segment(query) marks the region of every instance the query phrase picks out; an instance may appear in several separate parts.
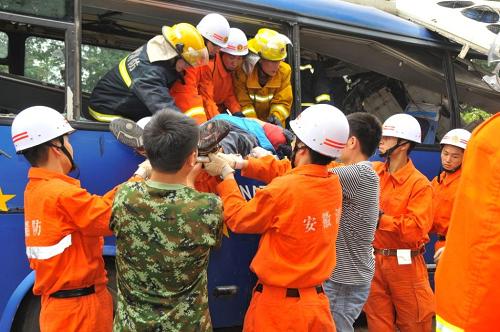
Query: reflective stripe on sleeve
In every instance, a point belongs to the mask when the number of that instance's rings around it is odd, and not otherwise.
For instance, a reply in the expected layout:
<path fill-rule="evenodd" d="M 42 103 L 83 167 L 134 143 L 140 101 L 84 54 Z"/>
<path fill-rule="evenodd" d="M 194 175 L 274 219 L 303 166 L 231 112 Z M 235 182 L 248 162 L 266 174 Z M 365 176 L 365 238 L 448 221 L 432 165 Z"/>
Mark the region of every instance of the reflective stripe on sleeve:
<path fill-rule="evenodd" d="M 315 99 L 317 103 L 319 103 L 325 101 L 331 101 L 331 98 L 329 94 L 320 94 L 322 95 L 318 95 Z"/>
<path fill-rule="evenodd" d="M 199 107 L 194 107 L 186 111 L 184 114 L 190 117 L 194 117 L 202 115 L 203 116 L 205 116 L 205 111 L 203 107 L 201 106 L 197 106 Z"/>
<path fill-rule="evenodd" d="M 289 115 L 289 111 L 281 104 L 273 104 L 270 109 L 270 113 L 278 113 L 281 120 L 284 121 Z"/>
<path fill-rule="evenodd" d="M 257 115 L 253 106 L 252 105 L 248 105 L 244 107 L 243 107 L 241 111 L 246 117 L 250 117 L 255 118 L 257 117 Z"/>
<path fill-rule="evenodd" d="M 458 327 L 451 324 L 446 321 L 441 317 L 438 315 L 436 315 L 436 332 L 464 332 L 464 329 Z"/>
<path fill-rule="evenodd" d="M 72 245 L 72 238 L 70 234 L 61 239 L 57 244 L 50 246 L 26 246 L 26 252 L 28 259 L 36 259 L 43 260 L 51 258 L 60 254 L 67 248 Z"/>
<path fill-rule="evenodd" d="M 110 122 L 115 119 L 120 118 L 122 118 L 122 116 L 116 115 L 112 115 L 100 113 L 94 110 L 90 107 L 88 107 L 89 114 L 95 119 L 98 121 L 103 122 Z"/>
<path fill-rule="evenodd" d="M 130 87 L 132 83 L 132 80 L 130 76 L 126 67 L 126 61 L 128 57 L 126 57 L 120 61 L 119 66 L 119 73 L 127 87 Z"/>

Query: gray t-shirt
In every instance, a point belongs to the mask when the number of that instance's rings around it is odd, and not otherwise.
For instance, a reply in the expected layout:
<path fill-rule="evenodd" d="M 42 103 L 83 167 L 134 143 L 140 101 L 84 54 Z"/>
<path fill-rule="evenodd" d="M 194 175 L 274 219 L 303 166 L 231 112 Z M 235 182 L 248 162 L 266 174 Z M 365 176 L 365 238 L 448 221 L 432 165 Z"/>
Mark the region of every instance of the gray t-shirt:
<path fill-rule="evenodd" d="M 379 177 L 373 169 L 371 163 L 366 161 L 351 165 L 336 167 L 330 170 L 339 176 L 343 194 L 342 212 L 336 246 L 336 255 L 337 259 L 336 266 L 330 278 L 334 282 L 353 285 L 367 284 L 371 282 L 374 272 L 374 264 L 372 244 L 379 214 Z"/>

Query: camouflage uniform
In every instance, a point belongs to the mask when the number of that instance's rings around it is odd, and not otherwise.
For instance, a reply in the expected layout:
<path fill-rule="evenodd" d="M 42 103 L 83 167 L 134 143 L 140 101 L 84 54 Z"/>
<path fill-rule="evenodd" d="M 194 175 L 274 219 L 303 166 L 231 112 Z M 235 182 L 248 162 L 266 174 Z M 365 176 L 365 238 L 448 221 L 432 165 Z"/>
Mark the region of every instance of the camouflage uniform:
<path fill-rule="evenodd" d="M 118 293 L 118 306 L 114 324 L 114 331 L 212 331 L 208 305 L 207 270 L 210 248 L 220 243 L 222 232 L 222 205 L 220 199 L 212 194 L 202 193 L 185 186 L 146 181 L 125 183 L 118 189 L 113 206 L 113 212 L 110 225 L 116 236 L 117 251 L 116 258 Z"/>

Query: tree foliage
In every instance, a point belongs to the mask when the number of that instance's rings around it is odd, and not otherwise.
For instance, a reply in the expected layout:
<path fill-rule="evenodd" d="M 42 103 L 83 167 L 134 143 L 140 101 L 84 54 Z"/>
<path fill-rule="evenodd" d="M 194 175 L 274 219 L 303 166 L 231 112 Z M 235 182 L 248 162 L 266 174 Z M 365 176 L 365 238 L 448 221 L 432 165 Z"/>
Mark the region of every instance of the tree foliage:
<path fill-rule="evenodd" d="M 62 86 L 64 83 L 64 42 L 57 40 L 34 37 L 29 37 L 26 44 L 25 76 L 48 83 Z M 82 45 L 81 52 L 81 61 L 82 65 L 81 76 L 81 84 L 83 92 L 91 92 L 93 88 L 104 74 L 118 64 L 121 59 L 127 55 L 128 51 L 107 48 L 90 45 Z"/>

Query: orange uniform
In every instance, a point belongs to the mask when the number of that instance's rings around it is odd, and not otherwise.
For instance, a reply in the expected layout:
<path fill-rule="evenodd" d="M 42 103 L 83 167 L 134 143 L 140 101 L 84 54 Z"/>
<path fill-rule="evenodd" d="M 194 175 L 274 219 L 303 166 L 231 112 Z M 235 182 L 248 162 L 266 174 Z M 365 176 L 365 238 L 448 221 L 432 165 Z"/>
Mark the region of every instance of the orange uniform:
<path fill-rule="evenodd" d="M 500 114 L 498 113 L 475 129 L 466 149 L 462 166 L 462 173 L 451 217 L 450 227 L 447 234 L 446 248 L 438 265 L 435 278 L 436 284 L 437 312 L 437 332 L 445 332 L 472 331 L 476 332 L 497 331 L 500 326 L 500 287 L 498 287 L 498 278 L 500 271 L 500 143 L 498 136 L 500 129 Z"/>
<path fill-rule="evenodd" d="M 258 68 L 255 68 L 248 76 L 241 67 L 235 72 L 234 86 L 236 95 L 241 106 L 241 110 L 246 117 L 251 117 L 266 121 L 270 115 L 274 115 L 284 124 L 286 119 L 289 117 L 293 101 L 293 97 L 291 83 L 291 66 L 284 62 L 281 62 L 277 73 L 271 78 L 267 82 L 264 87 L 260 85 L 258 75 Z"/>
<path fill-rule="evenodd" d="M 235 96 L 233 83 L 232 74 L 225 69 L 222 59 L 222 56 L 217 56 L 214 60 L 210 60 L 209 65 L 208 63 L 209 70 L 203 72 L 203 75 L 208 75 L 208 77 L 204 78 L 204 81 L 211 81 L 213 84 L 205 84 L 201 91 L 205 104 L 205 109 L 210 109 L 211 101 L 215 102 L 219 113 L 225 113 L 227 108 L 232 113 L 240 112 L 241 108 L 239 103 Z"/>
<path fill-rule="evenodd" d="M 380 200 L 382 215 L 380 219 L 373 244 L 375 251 L 375 273 L 369 296 L 364 308 L 367 316 L 369 331 L 393 331 L 398 327 L 400 331 L 431 331 L 432 318 L 434 313 L 434 296 L 430 287 L 424 258 L 420 253 L 424 245 L 429 239 L 427 235 L 432 225 L 432 188 L 429 182 L 414 166 L 410 159 L 406 165 L 394 173 L 390 174 L 385 163 L 375 162 L 374 167 L 380 178 L 381 195 Z M 398 249 L 410 249 L 412 252 L 396 251 Z"/>
<path fill-rule="evenodd" d="M 445 238 L 448 228 L 454 201 L 461 173 L 461 169 L 460 169 L 453 173 L 442 172 L 439 176 L 440 180 L 438 183 L 438 177 L 435 177 L 431 183 L 434 189 L 433 200 L 434 214 L 433 225 L 431 231 L 437 233 L 439 237 L 435 244 L 435 250 L 437 250 L 445 245 Z"/>
<path fill-rule="evenodd" d="M 208 65 L 205 66 L 191 67 L 185 70 L 184 77 L 184 84 L 178 79 L 172 86 L 169 91 L 174 99 L 177 106 L 186 115 L 196 120 L 198 124 L 202 124 L 213 117 L 219 114 L 217 106 L 211 97 L 207 93 L 203 97 L 201 91 L 213 91 L 212 73 Z"/>
<path fill-rule="evenodd" d="M 103 197 L 92 195 L 80 187 L 79 181 L 63 174 L 40 168 L 32 167 L 28 173 L 29 180 L 25 193 L 25 223 L 26 249 L 31 268 L 36 271 L 35 283 L 33 289 L 34 294 L 41 295 L 42 306 L 40 317 L 41 331 L 110 331 L 112 326 L 113 306 L 111 297 L 106 287 L 107 279 L 102 256 L 103 235 L 113 235 L 108 226 L 110 218 L 114 189 Z M 95 293 L 88 295 L 61 299 L 49 295 L 62 290 L 73 290 L 91 287 L 95 287 Z"/>
<path fill-rule="evenodd" d="M 246 202 L 234 180 L 225 180 L 216 187 L 224 203 L 224 215 L 227 226 L 236 233 L 251 233 L 262 234 L 259 247 L 250 267 L 257 275 L 259 282 L 255 289 L 244 323 L 244 331 L 334 331 L 334 325 L 329 309 L 328 301 L 320 286 L 329 276 L 335 265 L 335 244 L 341 210 L 342 194 L 338 176 L 329 174 L 326 167 L 312 164 L 297 167 L 291 170 L 289 161 L 279 161 L 270 156 L 259 159 L 250 159 L 248 166 L 242 171 L 242 175 L 254 178 L 270 184 L 258 191 L 253 199 Z M 284 175 L 272 179 L 280 173 Z"/>

